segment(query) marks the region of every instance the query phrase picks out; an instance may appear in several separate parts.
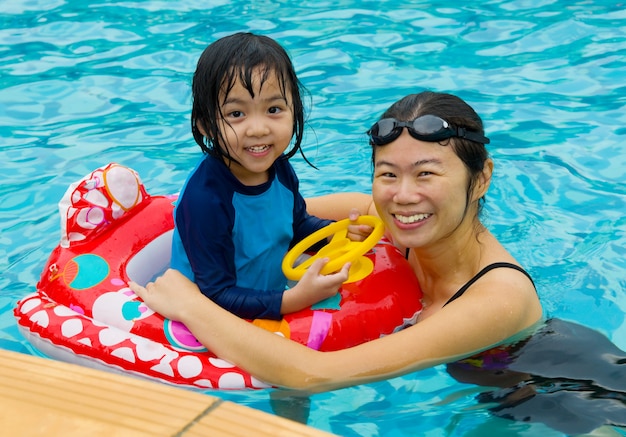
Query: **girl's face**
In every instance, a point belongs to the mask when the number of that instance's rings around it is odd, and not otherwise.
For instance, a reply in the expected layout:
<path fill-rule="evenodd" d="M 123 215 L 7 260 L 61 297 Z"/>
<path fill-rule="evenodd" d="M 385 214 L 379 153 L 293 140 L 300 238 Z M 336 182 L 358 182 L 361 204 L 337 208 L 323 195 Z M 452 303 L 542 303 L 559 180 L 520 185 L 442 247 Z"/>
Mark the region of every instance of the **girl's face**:
<path fill-rule="evenodd" d="M 424 248 L 439 242 L 453 235 L 456 230 L 471 225 L 473 216 L 471 209 L 466 211 L 467 193 L 469 182 L 469 173 L 465 166 L 450 145 L 444 146 L 437 143 L 420 141 L 411 137 L 406 128 L 399 138 L 388 144 L 376 148 L 372 194 L 378 213 L 393 236 L 395 242 L 405 247 L 416 248 Z"/>
<path fill-rule="evenodd" d="M 285 89 L 283 94 L 275 74 L 269 74 L 265 82 L 261 83 L 262 71 L 256 70 L 252 77 L 254 98 L 240 82 L 236 82 L 226 97 L 220 96 L 222 119 L 217 122 L 226 142 L 225 146 L 234 160 L 230 164 L 230 169 L 241 183 L 252 186 L 264 183 L 268 178 L 268 170 L 274 162 L 287 148 L 293 136 L 293 104 L 288 100 L 289 90 Z"/>

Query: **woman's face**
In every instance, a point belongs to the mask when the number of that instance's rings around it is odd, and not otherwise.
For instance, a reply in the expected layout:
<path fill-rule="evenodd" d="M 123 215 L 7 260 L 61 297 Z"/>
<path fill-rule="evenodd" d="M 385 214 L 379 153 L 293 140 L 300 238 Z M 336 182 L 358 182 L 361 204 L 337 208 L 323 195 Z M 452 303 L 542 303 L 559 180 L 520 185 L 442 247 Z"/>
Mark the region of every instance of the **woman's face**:
<path fill-rule="evenodd" d="M 399 138 L 388 144 L 376 148 L 372 194 L 378 213 L 393 236 L 395 242 L 405 247 L 424 248 L 442 241 L 450 237 L 463 226 L 471 226 L 471 211 L 466 209 L 469 174 L 467 169 L 450 145 L 422 141 L 412 138 L 405 129 Z"/>

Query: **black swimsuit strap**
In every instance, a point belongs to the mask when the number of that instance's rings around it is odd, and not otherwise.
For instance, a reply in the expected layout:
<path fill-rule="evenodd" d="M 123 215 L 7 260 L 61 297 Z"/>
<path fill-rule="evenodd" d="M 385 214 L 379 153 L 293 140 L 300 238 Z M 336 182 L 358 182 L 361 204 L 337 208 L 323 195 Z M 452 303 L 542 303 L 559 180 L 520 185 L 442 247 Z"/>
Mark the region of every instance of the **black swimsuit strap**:
<path fill-rule="evenodd" d="M 522 268 L 517 265 L 505 262 L 498 262 L 486 266 L 480 271 L 471 279 L 454 294 L 443 306 L 444 306 L 458 298 L 465 293 L 465 292 L 470 286 L 487 273 L 492 270 L 498 268 L 511 268 L 520 272 L 527 276 L 535 288 L 536 288 L 533 280 L 529 273 Z"/>

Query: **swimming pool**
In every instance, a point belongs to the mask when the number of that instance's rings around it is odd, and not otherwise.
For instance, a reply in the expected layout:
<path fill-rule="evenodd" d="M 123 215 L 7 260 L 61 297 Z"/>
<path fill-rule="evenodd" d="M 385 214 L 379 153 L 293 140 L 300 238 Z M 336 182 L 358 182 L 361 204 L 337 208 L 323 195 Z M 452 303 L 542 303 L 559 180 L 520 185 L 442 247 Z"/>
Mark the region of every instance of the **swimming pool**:
<path fill-rule="evenodd" d="M 575 321 L 605 334 L 620 348 L 626 351 L 626 190 L 624 141 L 626 137 L 626 5 L 607 1 L 476 1 L 465 7 L 442 1 L 338 1 L 196 2 L 192 1 L 66 2 L 59 0 L 20 0 L 0 4 L 0 163 L 2 174 L 0 193 L 0 347 L 31 354 L 29 346 L 19 335 L 11 312 L 16 300 L 33 290 L 46 258 L 59 239 L 57 203 L 70 183 L 99 166 L 114 161 L 136 168 L 152 195 L 177 192 L 199 154 L 189 130 L 190 76 L 200 52 L 215 38 L 247 29 L 274 37 L 290 51 L 302 81 L 310 91 L 312 107 L 305 143 L 306 155 L 320 170 L 312 169 L 298 157 L 293 159 L 305 196 L 336 191 L 370 190 L 370 156 L 364 133 L 385 107 L 405 94 L 425 89 L 454 92 L 470 102 L 484 119 L 496 165 L 495 178 L 487 198 L 485 222 L 534 277 L 547 314 Z M 515 422 L 495 417 L 475 398 L 485 388 L 456 382 L 441 366 L 399 378 L 312 396 L 307 424 L 342 435 L 563 435 L 540 423 Z M 270 400 L 267 392 L 218 393 L 220 396 L 262 410 L 293 417 L 306 411 L 307 399 L 299 403 Z"/>

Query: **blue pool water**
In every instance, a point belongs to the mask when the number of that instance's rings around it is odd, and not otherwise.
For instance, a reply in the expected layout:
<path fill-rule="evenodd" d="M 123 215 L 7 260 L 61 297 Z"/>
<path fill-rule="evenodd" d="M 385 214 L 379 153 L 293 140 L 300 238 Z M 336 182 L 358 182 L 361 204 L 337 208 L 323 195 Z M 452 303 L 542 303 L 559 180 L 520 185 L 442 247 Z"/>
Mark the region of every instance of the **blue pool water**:
<path fill-rule="evenodd" d="M 305 196 L 338 191 L 370 190 L 370 158 L 364 132 L 387 106 L 404 95 L 425 89 L 452 92 L 469 101 L 484 119 L 496 165 L 495 178 L 487 198 L 485 222 L 534 277 L 547 315 L 583 324 L 603 334 L 624 351 L 626 347 L 626 3 L 613 1 L 517 0 L 439 1 L 275 0 L 263 2 L 221 1 L 112 1 L 14 0 L 0 3 L 0 321 L 0 348 L 33 353 L 18 332 L 11 312 L 17 300 L 34 289 L 45 260 L 60 236 L 57 203 L 70 183 L 99 166 L 114 161 L 136 168 L 151 194 L 177 193 L 200 153 L 189 130 L 190 79 L 200 52 L 216 38 L 238 31 L 253 31 L 274 37 L 290 51 L 300 78 L 311 93 L 311 109 L 304 151 L 319 170 L 311 168 L 300 158 L 293 159 Z M 509 421 L 492 415 L 475 397 L 486 388 L 457 382 L 441 366 L 395 379 L 311 396 L 308 425 L 346 436 L 564 435 L 543 423 Z M 268 412 L 296 417 L 301 410 L 287 411 L 266 392 L 211 393 Z M 626 435 L 624 428 L 610 428 L 615 435 Z"/>

